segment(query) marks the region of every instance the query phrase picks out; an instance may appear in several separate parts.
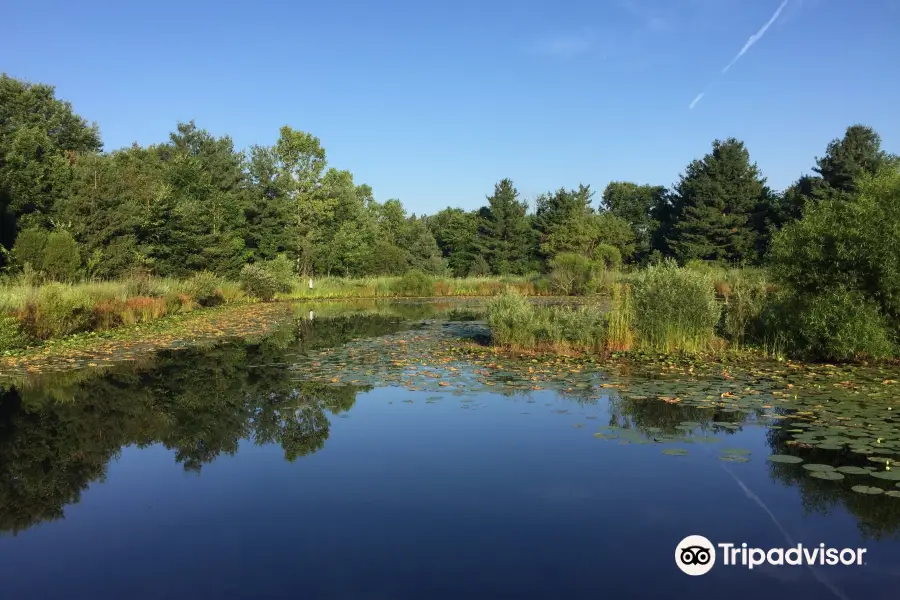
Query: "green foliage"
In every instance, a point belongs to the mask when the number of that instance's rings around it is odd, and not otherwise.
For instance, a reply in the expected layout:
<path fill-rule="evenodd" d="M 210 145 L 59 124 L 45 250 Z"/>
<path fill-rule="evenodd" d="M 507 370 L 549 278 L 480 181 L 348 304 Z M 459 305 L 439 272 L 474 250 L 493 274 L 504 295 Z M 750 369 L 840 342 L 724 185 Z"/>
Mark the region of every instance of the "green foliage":
<path fill-rule="evenodd" d="M 495 185 L 494 194 L 488 198 L 488 205 L 479 211 L 479 246 L 485 255 L 493 273 L 502 275 L 507 274 L 521 274 L 527 271 L 532 253 L 533 245 L 533 235 L 527 215 L 527 204 L 519 200 L 518 193 L 511 180 L 505 178 Z"/>
<path fill-rule="evenodd" d="M 723 313 L 723 331 L 726 337 L 736 345 L 740 345 L 749 338 L 761 341 L 764 337 L 762 322 L 762 318 L 770 298 L 770 287 L 764 272 L 750 269 L 741 269 L 734 271 L 727 281 L 727 296 Z"/>
<path fill-rule="evenodd" d="M 751 163 L 749 153 L 741 141 L 731 138 L 723 141 L 717 140 L 713 143 L 713 150 L 702 159 L 691 162 L 675 188 L 675 197 L 671 212 L 666 216 L 671 221 L 668 245 L 681 262 L 693 259 L 735 261 L 756 260 L 759 238 L 763 224 L 755 216 L 769 200 L 770 193 L 755 163 Z"/>
<path fill-rule="evenodd" d="M 607 270 L 618 270 L 622 265 L 622 252 L 615 246 L 607 244 L 601 244 L 593 249 L 592 257 L 595 262 Z"/>
<path fill-rule="evenodd" d="M 50 278 L 56 281 L 71 281 L 75 279 L 81 267 L 80 249 L 73 236 L 68 231 L 58 230 L 52 232 L 48 235 L 43 258 L 43 269 Z"/>
<path fill-rule="evenodd" d="M 551 270 L 549 276 L 552 289 L 560 295 L 581 295 L 586 292 L 595 272 L 595 264 L 589 259 L 579 254 L 569 252 L 565 252 L 554 257 L 549 264 Z"/>
<path fill-rule="evenodd" d="M 240 274 L 240 280 L 242 288 L 249 296 L 256 298 L 265 302 L 271 301 L 281 288 L 281 283 L 276 276 L 270 270 L 259 264 L 248 264 L 243 267 Z"/>
<path fill-rule="evenodd" d="M 29 343 L 29 339 L 23 331 L 19 320 L 14 316 L 0 313 L 0 353 L 7 351 L 21 349 L 27 347 Z"/>
<path fill-rule="evenodd" d="M 283 293 L 290 292 L 292 288 L 294 279 L 294 264 L 286 255 L 280 254 L 275 258 L 263 263 L 263 267 L 274 277 L 277 282 L 277 291 Z"/>
<path fill-rule="evenodd" d="M 429 297 L 433 295 L 434 291 L 434 281 L 432 277 L 418 270 L 410 270 L 397 280 L 392 289 L 396 294 L 401 296 L 422 297 Z"/>
<path fill-rule="evenodd" d="M 652 237 L 659 224 L 654 215 L 654 209 L 662 200 L 666 194 L 666 189 L 662 186 L 643 185 L 627 182 L 610 182 L 603 192 L 603 206 L 610 213 L 626 222 L 632 231 L 635 242 L 635 259 L 642 262 L 652 249 Z"/>
<path fill-rule="evenodd" d="M 20 232 L 12 249 L 11 254 L 16 264 L 22 269 L 27 263 L 34 269 L 38 271 L 42 271 L 44 267 L 44 252 L 47 242 L 48 235 L 45 230 L 37 228 L 29 228 Z"/>
<path fill-rule="evenodd" d="M 667 260 L 661 264 L 649 266 L 638 274 L 633 283 L 634 324 L 639 344 L 647 348 L 664 352 L 678 351 L 682 350 L 695 352 L 708 350 L 715 338 L 715 328 L 720 319 L 721 309 L 715 297 L 714 287 L 708 277 L 680 267 L 672 260 Z"/>
<path fill-rule="evenodd" d="M 781 306 L 797 310 L 796 322 L 813 328 L 808 334 L 791 328 L 790 347 L 809 356 L 852 358 L 861 351 L 844 342 L 828 343 L 826 334 L 841 335 L 842 330 L 830 323 L 831 307 L 850 306 L 851 299 L 860 300 L 860 309 L 854 318 L 872 322 L 867 339 L 879 340 L 873 332 L 881 326 L 876 323 L 887 323 L 890 328 L 887 338 L 894 341 L 900 333 L 900 247 L 896 242 L 900 237 L 900 169 L 887 168 L 875 176 L 863 176 L 857 183 L 858 195 L 855 199 L 835 198 L 808 205 L 802 219 L 786 226 L 773 240 L 771 252 L 771 270 L 776 283 L 786 296 Z M 785 326 L 790 319 L 770 323 L 769 328 Z M 872 342 L 872 355 L 882 348 L 881 342 Z"/>
<path fill-rule="evenodd" d="M 219 288 L 221 283 L 221 279 L 211 272 L 205 271 L 201 271 L 191 276 L 185 283 L 185 292 L 190 295 L 195 302 L 201 306 L 214 306 L 221 303 L 222 297 Z"/>
<path fill-rule="evenodd" d="M 797 295 L 791 292 L 779 293 L 765 309 L 764 317 L 769 336 L 779 342 L 789 354 L 806 358 L 833 361 L 885 358 L 896 354 L 896 332 L 888 323 L 876 302 L 859 291 L 840 286 L 835 288 L 804 295 Z"/>

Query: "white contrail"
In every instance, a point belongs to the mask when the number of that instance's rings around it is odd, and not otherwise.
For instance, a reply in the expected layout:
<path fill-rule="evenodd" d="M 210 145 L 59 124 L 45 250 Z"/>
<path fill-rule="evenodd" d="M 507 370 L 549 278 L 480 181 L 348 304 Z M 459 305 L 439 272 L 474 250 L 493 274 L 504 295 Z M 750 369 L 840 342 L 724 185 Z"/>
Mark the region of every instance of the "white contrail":
<path fill-rule="evenodd" d="M 689 105 L 688 109 L 693 109 L 698 102 L 702 99 L 705 94 L 705 92 L 701 92 L 693 99 Z"/>
<path fill-rule="evenodd" d="M 783 0 L 783 1 L 765 25 L 755 34 L 750 36 L 750 37 L 739 52 L 726 67 L 722 70 L 722 74 L 726 73 L 752 46 L 763 37 L 770 26 L 777 20 L 781 13 L 790 0 Z"/>

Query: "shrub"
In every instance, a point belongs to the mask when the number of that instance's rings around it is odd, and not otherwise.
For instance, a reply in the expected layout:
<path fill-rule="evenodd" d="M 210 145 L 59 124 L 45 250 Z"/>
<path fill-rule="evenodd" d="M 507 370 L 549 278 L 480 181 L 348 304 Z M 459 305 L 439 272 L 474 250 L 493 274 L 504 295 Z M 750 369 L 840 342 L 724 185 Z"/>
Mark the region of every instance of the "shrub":
<path fill-rule="evenodd" d="M 207 271 L 202 271 L 193 275 L 185 284 L 185 292 L 189 294 L 197 304 L 204 307 L 215 306 L 222 302 L 222 296 L 219 287 L 222 281 L 214 274 Z"/>
<path fill-rule="evenodd" d="M 793 293 L 781 293 L 772 300 L 765 310 L 766 328 L 782 344 L 789 353 L 807 358 L 836 361 L 886 358 L 896 351 L 896 341 L 887 320 L 881 312 L 878 304 L 857 290 L 838 288 L 821 293 L 799 296 Z"/>
<path fill-rule="evenodd" d="M 397 294 L 402 296 L 423 297 L 433 296 L 434 282 L 432 277 L 418 270 L 409 270 L 394 284 L 393 291 Z"/>
<path fill-rule="evenodd" d="M 263 266 L 274 278 L 278 283 L 278 292 L 287 293 L 292 290 L 294 277 L 294 266 L 292 261 L 284 254 L 279 254 L 276 258 L 265 262 Z"/>
<path fill-rule="evenodd" d="M 27 263 L 34 269 L 41 272 L 44 268 L 43 264 L 44 252 L 47 242 L 48 233 L 44 230 L 35 228 L 31 228 L 20 231 L 16 238 L 11 253 L 16 264 L 22 269 Z"/>
<path fill-rule="evenodd" d="M 660 264 L 649 266 L 635 277 L 633 286 L 634 324 L 639 343 L 651 349 L 666 352 L 681 350 L 697 352 L 708 349 L 715 339 L 715 328 L 720 319 L 721 309 L 716 300 L 713 286 L 708 276 L 683 268 L 679 268 L 673 260 L 669 259 Z"/>
<path fill-rule="evenodd" d="M 67 231 L 61 230 L 49 233 L 43 253 L 43 269 L 50 278 L 57 281 L 71 281 L 75 279 L 81 265 L 80 249 L 74 237 Z"/>
<path fill-rule="evenodd" d="M 551 286 L 557 294 L 566 296 L 584 294 L 592 278 L 594 270 L 594 263 L 588 258 L 576 253 L 565 252 L 556 255 L 549 261 Z"/>
<path fill-rule="evenodd" d="M 250 296 L 266 302 L 271 301 L 280 288 L 280 283 L 275 275 L 272 274 L 269 270 L 258 264 L 248 264 L 243 267 L 240 274 L 240 280 L 243 290 Z"/>
<path fill-rule="evenodd" d="M 619 249 L 614 246 L 606 244 L 599 244 L 594 250 L 592 254 L 593 260 L 607 270 L 618 270 L 622 265 L 622 255 Z"/>
<path fill-rule="evenodd" d="M 21 314 L 21 319 L 25 332 L 37 339 L 46 339 L 65 336 L 91 329 L 94 319 L 93 303 L 89 295 L 84 290 L 58 283 L 50 283 L 34 291 L 29 297 Z"/>
<path fill-rule="evenodd" d="M 11 315 L 0 314 L 0 352 L 15 350 L 27 347 L 29 341 L 28 337 L 22 330 L 21 324 L 18 319 Z"/>
<path fill-rule="evenodd" d="M 806 206 L 802 219 L 787 225 L 774 236 L 770 253 L 771 270 L 775 283 L 781 291 L 777 309 L 771 312 L 767 321 L 770 336 L 777 332 L 773 327 L 782 327 L 788 338 L 786 346 L 798 354 L 813 357 L 848 358 L 862 354 L 877 356 L 884 353 L 886 343 L 900 335 L 900 233 L 900 171 L 893 167 L 872 176 L 865 176 L 856 182 L 860 193 L 855 197 L 823 200 Z M 850 335 L 849 323 L 862 328 L 857 343 L 844 336 Z M 844 326 L 835 321 L 842 307 L 847 309 Z M 790 318 L 771 316 L 788 309 L 796 311 Z M 889 327 L 889 332 L 881 332 L 882 327 Z"/>

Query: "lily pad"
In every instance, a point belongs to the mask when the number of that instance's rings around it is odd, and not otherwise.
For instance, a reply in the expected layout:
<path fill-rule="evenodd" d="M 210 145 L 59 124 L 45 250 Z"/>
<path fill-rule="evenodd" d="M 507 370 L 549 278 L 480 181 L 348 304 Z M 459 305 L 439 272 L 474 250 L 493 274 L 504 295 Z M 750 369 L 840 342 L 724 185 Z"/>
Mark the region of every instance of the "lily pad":
<path fill-rule="evenodd" d="M 662 454 L 672 456 L 685 456 L 690 453 L 685 449 L 679 448 L 667 448 L 662 451 Z"/>
<path fill-rule="evenodd" d="M 773 454 L 768 457 L 768 460 L 771 462 L 791 464 L 798 464 L 803 462 L 802 458 L 796 456 L 790 455 Z"/>
<path fill-rule="evenodd" d="M 836 471 L 812 471 L 809 476 L 825 480 L 840 480 L 844 479 L 844 475 Z"/>
<path fill-rule="evenodd" d="M 836 471 L 846 474 L 859 475 L 867 475 L 871 472 L 865 468 L 854 466 L 840 466 L 842 467 L 837 467 Z"/>
<path fill-rule="evenodd" d="M 870 476 L 884 480 L 893 481 L 900 481 L 900 470 L 893 470 L 889 471 L 880 471 L 870 472 Z"/>
<path fill-rule="evenodd" d="M 874 495 L 882 494 L 885 491 L 881 488 L 872 486 L 861 485 L 857 485 L 850 488 L 855 492 L 863 494 Z"/>
<path fill-rule="evenodd" d="M 900 491 L 892 490 L 884 492 L 886 496 L 889 496 L 895 498 L 900 498 Z"/>
<path fill-rule="evenodd" d="M 728 454 L 724 454 L 717 457 L 724 462 L 745 463 L 752 461 L 748 456 L 742 455 Z"/>
<path fill-rule="evenodd" d="M 810 471 L 820 472 L 835 471 L 835 467 L 830 465 L 822 464 L 804 464 L 803 468 Z"/>
<path fill-rule="evenodd" d="M 725 448 L 720 451 L 724 454 L 735 455 L 748 455 L 753 453 L 749 450 L 741 448 Z"/>

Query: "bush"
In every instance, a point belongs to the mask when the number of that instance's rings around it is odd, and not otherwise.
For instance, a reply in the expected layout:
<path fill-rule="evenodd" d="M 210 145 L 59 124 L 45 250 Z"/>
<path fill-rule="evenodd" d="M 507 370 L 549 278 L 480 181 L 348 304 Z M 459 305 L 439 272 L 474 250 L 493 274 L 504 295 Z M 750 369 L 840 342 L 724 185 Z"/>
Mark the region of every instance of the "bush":
<path fill-rule="evenodd" d="M 44 267 L 43 262 L 44 252 L 47 242 L 47 231 L 40 229 L 32 228 L 21 231 L 16 237 L 11 253 L 16 264 L 23 269 L 27 263 L 34 269 L 38 271 L 42 271 Z"/>
<path fill-rule="evenodd" d="M 205 307 L 216 306 L 222 302 L 222 295 L 219 289 L 221 281 L 215 274 L 207 271 L 202 271 L 193 275 L 185 284 L 185 292 L 191 296 L 198 305 Z"/>
<path fill-rule="evenodd" d="M 767 328 L 769 337 L 781 332 L 789 349 L 802 356 L 835 359 L 883 355 L 888 343 L 900 336 L 900 228 L 900 171 L 893 167 L 856 181 L 859 193 L 856 197 L 825 200 L 809 204 L 804 210 L 803 218 L 786 226 L 774 236 L 770 253 L 771 270 L 775 283 L 781 291 L 777 305 L 768 315 Z M 861 328 L 857 342 L 848 338 L 851 334 L 851 325 Z M 843 308 L 845 324 L 835 322 Z M 794 310 L 794 314 L 784 315 L 785 310 Z"/>
<path fill-rule="evenodd" d="M 622 255 L 619 249 L 614 246 L 606 244 L 599 244 L 594 250 L 592 254 L 594 262 L 608 270 L 617 270 L 621 268 L 622 264 Z"/>
<path fill-rule="evenodd" d="M 654 350 L 666 352 L 682 350 L 695 352 L 709 349 L 715 338 L 715 328 L 720 319 L 721 308 L 717 302 L 711 281 L 707 276 L 687 269 L 679 268 L 673 260 L 669 259 L 660 264 L 649 266 L 635 277 L 633 288 L 634 325 L 640 345 Z"/>
<path fill-rule="evenodd" d="M 81 265 L 80 249 L 75 239 L 68 231 L 61 230 L 49 233 L 43 253 L 43 269 L 52 280 L 65 282 L 74 280 L 77 276 Z"/>
<path fill-rule="evenodd" d="M 585 294 L 593 275 L 595 265 L 591 260 L 577 253 L 565 252 L 557 255 L 550 260 L 549 265 L 551 270 L 550 275 L 551 286 L 556 293 L 564 296 Z"/>
<path fill-rule="evenodd" d="M 397 294 L 402 296 L 421 297 L 428 297 L 433 295 L 434 286 L 434 282 L 433 278 L 419 270 L 410 270 L 403 275 L 400 279 L 396 281 L 393 287 L 393 291 Z"/>
<path fill-rule="evenodd" d="M 839 288 L 822 293 L 799 296 L 791 292 L 779 294 L 768 305 L 765 312 L 767 330 L 782 344 L 789 353 L 806 358 L 835 361 L 884 358 L 892 355 L 896 350 L 896 341 L 887 320 L 881 312 L 878 304 L 857 290 Z"/>
<path fill-rule="evenodd" d="M 280 254 L 275 259 L 264 262 L 263 266 L 274 278 L 278 283 L 278 292 L 287 293 L 292 290 L 294 277 L 294 266 L 292 261 L 284 254 Z"/>
<path fill-rule="evenodd" d="M 269 270 L 258 264 L 248 264 L 243 267 L 240 274 L 240 280 L 243 290 L 250 296 L 266 302 L 271 301 L 279 290 L 281 284 L 276 276 L 272 274 Z"/>
<path fill-rule="evenodd" d="M 27 335 L 23 332 L 19 320 L 10 315 L 0 314 L 0 352 L 15 350 L 27 347 L 29 340 Z"/>
<path fill-rule="evenodd" d="M 83 290 L 59 283 L 50 283 L 38 289 L 30 295 L 20 316 L 24 331 L 31 336 L 41 340 L 69 335 L 90 330 L 94 320 L 93 302 L 90 296 Z"/>

